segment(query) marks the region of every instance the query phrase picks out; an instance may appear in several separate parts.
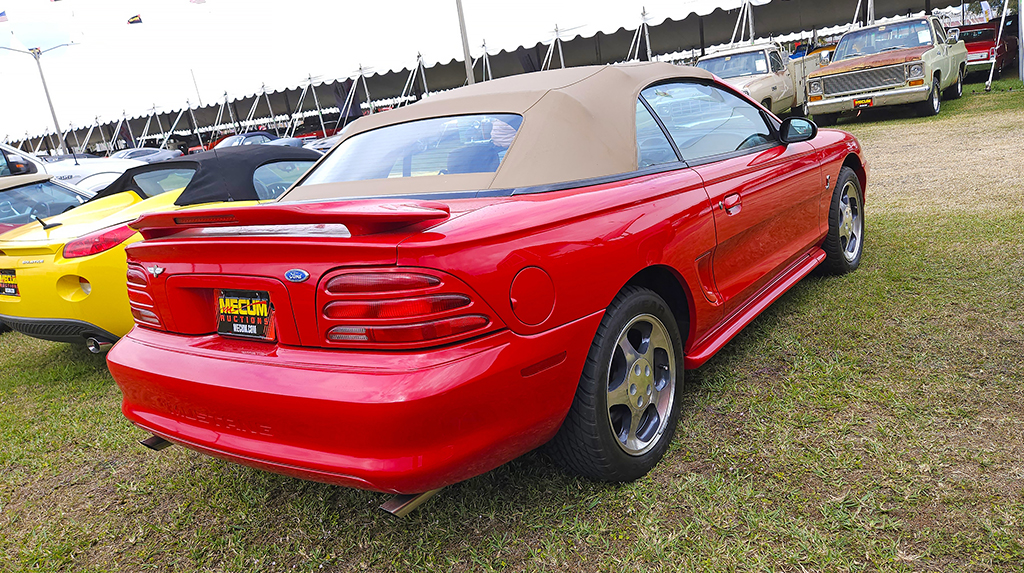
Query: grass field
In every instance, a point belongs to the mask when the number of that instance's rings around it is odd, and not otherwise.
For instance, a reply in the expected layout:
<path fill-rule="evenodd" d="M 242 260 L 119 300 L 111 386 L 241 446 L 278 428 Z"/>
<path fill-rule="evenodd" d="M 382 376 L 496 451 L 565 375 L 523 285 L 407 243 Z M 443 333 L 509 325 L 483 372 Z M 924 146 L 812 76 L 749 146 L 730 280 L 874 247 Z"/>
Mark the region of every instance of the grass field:
<path fill-rule="evenodd" d="M 1024 89 L 1008 80 L 995 93 L 972 93 L 945 106 L 938 118 L 919 119 L 901 110 L 880 110 L 839 124 L 859 136 L 873 168 L 867 194 L 867 243 L 861 269 L 843 278 L 810 277 L 777 302 L 708 364 L 688 374 L 684 409 L 673 446 L 662 463 L 646 478 L 620 487 L 593 483 L 564 474 L 535 452 L 485 475 L 448 488 L 404 521 L 376 509 L 386 496 L 290 479 L 222 462 L 178 447 L 154 454 L 134 442 L 148 436 L 130 425 L 119 413 L 120 394 L 101 359 L 77 347 L 41 342 L 11 332 L 0 337 L 0 570 L 142 571 L 147 570 L 304 571 L 532 570 L 543 571 L 1019 571 L 1024 570 L 1024 254 L 1024 155 Z"/>

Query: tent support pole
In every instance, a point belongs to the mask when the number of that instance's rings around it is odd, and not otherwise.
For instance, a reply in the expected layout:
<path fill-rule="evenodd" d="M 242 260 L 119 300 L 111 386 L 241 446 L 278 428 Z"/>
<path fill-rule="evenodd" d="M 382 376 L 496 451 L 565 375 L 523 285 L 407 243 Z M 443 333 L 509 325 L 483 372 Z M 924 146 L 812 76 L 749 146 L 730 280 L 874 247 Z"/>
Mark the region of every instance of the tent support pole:
<path fill-rule="evenodd" d="M 166 149 L 166 145 L 168 141 L 174 130 L 178 124 L 185 111 L 184 109 L 181 109 L 175 120 L 168 131 L 160 146 L 161 148 Z"/>
<path fill-rule="evenodd" d="M 1003 13 L 1001 17 L 999 29 L 995 46 L 1000 46 L 1001 44 L 1003 32 L 1005 26 L 1005 22 L 1009 6 L 1009 1 L 1004 1 L 1003 9 Z M 985 90 L 987 92 L 991 91 L 991 86 L 993 81 L 995 69 L 998 62 L 998 60 L 993 60 L 988 80 L 987 79 Z"/>

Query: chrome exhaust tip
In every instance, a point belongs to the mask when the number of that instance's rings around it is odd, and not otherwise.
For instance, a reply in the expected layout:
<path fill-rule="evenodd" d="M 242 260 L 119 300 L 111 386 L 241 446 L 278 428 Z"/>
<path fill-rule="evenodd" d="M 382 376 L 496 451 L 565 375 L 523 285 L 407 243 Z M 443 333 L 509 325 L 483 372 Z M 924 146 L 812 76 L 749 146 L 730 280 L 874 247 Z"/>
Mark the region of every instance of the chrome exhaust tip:
<path fill-rule="evenodd" d="M 154 435 L 138 443 L 154 451 L 159 451 L 174 445 L 173 443 L 159 436 Z"/>
<path fill-rule="evenodd" d="M 405 517 L 414 510 L 438 493 L 442 488 L 433 490 L 418 494 L 402 494 L 396 495 L 380 506 L 381 509 L 401 518 Z"/>
<path fill-rule="evenodd" d="M 86 339 L 86 344 L 89 351 L 94 354 L 101 354 L 107 352 L 112 347 L 113 343 L 105 340 L 101 340 L 94 337 L 90 337 Z"/>

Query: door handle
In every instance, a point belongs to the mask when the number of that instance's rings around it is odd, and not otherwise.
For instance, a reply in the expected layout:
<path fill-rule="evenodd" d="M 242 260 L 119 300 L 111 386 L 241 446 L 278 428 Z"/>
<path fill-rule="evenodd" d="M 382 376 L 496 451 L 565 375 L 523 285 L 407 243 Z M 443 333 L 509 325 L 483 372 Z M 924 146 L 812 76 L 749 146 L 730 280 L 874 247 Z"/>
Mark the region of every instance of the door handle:
<path fill-rule="evenodd" d="M 741 209 L 741 199 L 739 194 L 732 194 L 727 196 L 723 200 L 719 202 L 719 208 L 725 211 L 727 215 L 734 215 L 739 213 Z"/>

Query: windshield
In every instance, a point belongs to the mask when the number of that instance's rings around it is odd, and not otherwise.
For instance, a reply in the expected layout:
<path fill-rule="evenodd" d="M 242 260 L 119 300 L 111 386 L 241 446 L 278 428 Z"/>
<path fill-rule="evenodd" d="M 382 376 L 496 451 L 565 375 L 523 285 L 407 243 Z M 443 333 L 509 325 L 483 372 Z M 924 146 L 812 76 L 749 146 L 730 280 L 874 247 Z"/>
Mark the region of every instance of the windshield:
<path fill-rule="evenodd" d="M 991 28 L 982 28 L 978 29 L 965 30 L 961 29 L 960 34 L 960 39 L 968 43 L 983 41 L 995 41 L 996 39 L 995 29 Z"/>
<path fill-rule="evenodd" d="M 14 224 L 18 225 L 31 222 L 34 216 L 44 218 L 59 214 L 84 203 L 85 199 L 79 195 L 55 183 L 46 181 L 38 183 L 27 185 L 0 191 L 0 224 Z"/>
<path fill-rule="evenodd" d="M 752 52 L 705 59 L 698 62 L 697 67 L 708 71 L 724 79 L 743 76 L 763 74 L 768 73 L 768 65 L 763 51 Z"/>
<path fill-rule="evenodd" d="M 511 114 L 487 114 L 435 118 L 388 126 L 359 134 L 346 140 L 328 155 L 301 184 L 306 185 L 348 181 L 474 173 L 491 173 L 497 170 L 522 122 L 522 116 Z"/>
<path fill-rule="evenodd" d="M 850 32 L 842 37 L 835 51 L 833 61 L 838 61 L 854 57 L 874 54 L 887 51 L 924 46 L 930 46 L 932 42 L 932 31 L 928 22 L 923 19 L 889 25 L 882 25 Z"/>

